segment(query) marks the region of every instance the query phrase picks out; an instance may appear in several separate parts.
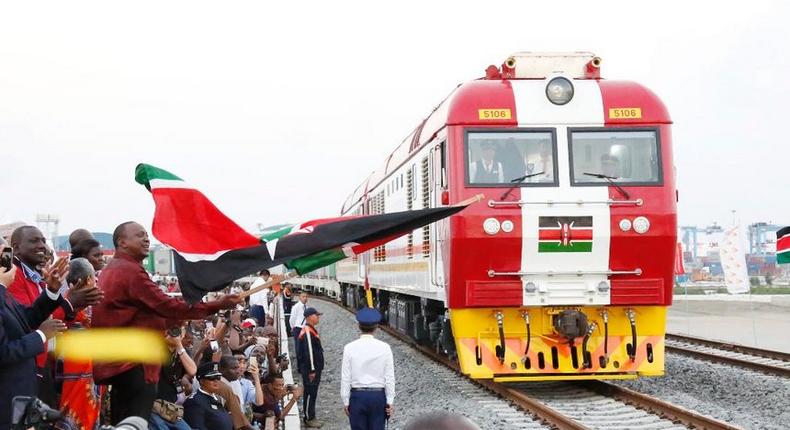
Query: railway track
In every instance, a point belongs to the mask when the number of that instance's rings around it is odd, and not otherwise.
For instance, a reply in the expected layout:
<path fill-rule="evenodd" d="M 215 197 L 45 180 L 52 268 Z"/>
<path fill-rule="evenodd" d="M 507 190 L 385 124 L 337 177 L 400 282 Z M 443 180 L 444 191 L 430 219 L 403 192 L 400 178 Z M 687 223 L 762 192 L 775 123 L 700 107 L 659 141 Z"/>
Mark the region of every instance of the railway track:
<path fill-rule="evenodd" d="M 732 430 L 740 428 L 707 416 L 702 415 L 653 397 L 603 381 L 563 382 L 538 382 L 500 383 L 489 380 L 477 380 L 469 378 L 469 380 L 511 402 L 521 409 L 553 427 L 564 430 L 601 429 L 682 429 L 689 428 L 719 430 Z M 454 370 L 461 376 L 459 367 L 445 356 L 426 346 L 418 344 L 410 338 L 382 324 L 381 329 L 391 335 L 411 345 L 429 358 Z M 352 309 L 346 307 L 334 300 L 319 296 L 311 296 L 317 299 L 332 303 L 354 313 Z"/>
<path fill-rule="evenodd" d="M 666 334 L 665 349 L 670 352 L 686 355 L 694 358 L 746 368 L 762 372 L 790 378 L 790 354 L 723 342 L 676 334 Z"/>

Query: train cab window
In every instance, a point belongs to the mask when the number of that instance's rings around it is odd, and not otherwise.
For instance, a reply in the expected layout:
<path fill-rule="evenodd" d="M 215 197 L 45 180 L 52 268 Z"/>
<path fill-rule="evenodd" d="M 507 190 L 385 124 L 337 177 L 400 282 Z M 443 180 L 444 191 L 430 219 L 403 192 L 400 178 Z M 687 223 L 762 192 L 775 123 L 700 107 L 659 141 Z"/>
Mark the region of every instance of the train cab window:
<path fill-rule="evenodd" d="M 660 185 L 662 180 L 660 164 L 658 136 L 656 130 L 629 130 L 625 131 L 599 130 L 571 130 L 569 138 L 570 144 L 572 185 L 603 185 L 612 182 L 631 185 Z"/>
<path fill-rule="evenodd" d="M 519 130 L 517 131 L 468 131 L 466 148 L 467 184 L 474 186 L 508 186 L 516 184 L 520 186 L 557 186 L 556 142 L 553 130 Z"/>

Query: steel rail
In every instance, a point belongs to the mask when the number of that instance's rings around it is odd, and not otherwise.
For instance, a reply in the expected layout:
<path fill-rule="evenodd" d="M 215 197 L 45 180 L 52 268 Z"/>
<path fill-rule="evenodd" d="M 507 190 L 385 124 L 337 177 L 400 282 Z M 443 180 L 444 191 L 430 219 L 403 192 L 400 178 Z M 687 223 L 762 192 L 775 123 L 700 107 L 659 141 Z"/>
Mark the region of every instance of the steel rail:
<path fill-rule="evenodd" d="M 665 344 L 665 350 L 671 352 L 707 361 L 735 366 L 784 377 L 790 378 L 790 354 L 751 347 L 681 335 L 666 334 L 667 340 L 702 346 L 727 352 L 732 352 L 749 356 L 785 362 L 789 365 L 785 367 L 758 361 L 752 361 L 747 358 L 729 356 L 706 351 L 697 350 L 677 345 Z"/>
<path fill-rule="evenodd" d="M 676 422 L 679 422 L 689 427 L 697 429 L 722 430 L 738 430 L 740 428 L 719 420 L 706 416 L 642 393 L 620 386 L 603 381 L 595 380 L 597 381 L 585 381 L 579 384 L 605 396 L 614 398 L 638 408 L 649 411 Z"/>

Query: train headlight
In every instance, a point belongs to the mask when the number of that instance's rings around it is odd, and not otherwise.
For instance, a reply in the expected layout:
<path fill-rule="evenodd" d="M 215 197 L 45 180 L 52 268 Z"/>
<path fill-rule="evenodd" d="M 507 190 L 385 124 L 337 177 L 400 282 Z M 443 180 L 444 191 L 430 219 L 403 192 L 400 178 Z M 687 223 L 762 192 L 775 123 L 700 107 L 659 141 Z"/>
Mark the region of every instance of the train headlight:
<path fill-rule="evenodd" d="M 509 233 L 513 231 L 514 227 L 514 226 L 513 222 L 509 220 L 506 220 L 501 223 L 502 232 L 503 230 L 505 233 Z"/>
<path fill-rule="evenodd" d="M 648 231 L 650 227 L 650 222 L 645 216 L 641 216 L 634 219 L 633 223 L 633 227 L 636 232 L 640 234 L 644 234 Z"/>
<path fill-rule="evenodd" d="M 483 224 L 483 229 L 487 234 L 492 235 L 497 234 L 500 230 L 500 223 L 497 219 L 493 218 L 486 218 Z"/>
<path fill-rule="evenodd" d="M 622 231 L 625 232 L 629 231 L 632 227 L 632 222 L 628 219 L 623 219 L 619 222 L 619 226 Z"/>
<path fill-rule="evenodd" d="M 561 77 L 556 77 L 551 79 L 546 87 L 546 94 L 548 99 L 555 105 L 564 105 L 572 100 L 574 93 L 574 88 L 571 82 L 567 78 Z"/>

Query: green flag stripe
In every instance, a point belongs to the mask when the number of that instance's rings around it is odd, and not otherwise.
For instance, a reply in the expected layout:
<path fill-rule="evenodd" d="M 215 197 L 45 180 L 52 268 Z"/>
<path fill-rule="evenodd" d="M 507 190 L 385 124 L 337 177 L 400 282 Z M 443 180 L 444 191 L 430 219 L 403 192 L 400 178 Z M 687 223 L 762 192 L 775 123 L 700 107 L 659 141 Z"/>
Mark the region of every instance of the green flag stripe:
<path fill-rule="evenodd" d="M 574 241 L 572 245 L 564 246 L 557 242 L 539 242 L 538 252 L 592 252 L 592 241 L 585 242 L 579 241 Z"/>
<path fill-rule="evenodd" d="M 261 241 L 270 241 L 278 239 L 286 235 L 292 231 L 294 225 L 290 224 L 283 224 L 265 228 L 262 233 L 260 237 Z"/>
<path fill-rule="evenodd" d="M 790 263 L 790 251 L 787 251 L 783 252 L 777 253 L 777 263 L 780 264 L 786 264 Z"/>
<path fill-rule="evenodd" d="M 334 249 L 326 250 L 290 261 L 285 265 L 290 269 L 295 270 L 301 275 L 305 274 L 329 265 L 346 258 L 346 256 L 340 247 Z"/>
<path fill-rule="evenodd" d="M 150 191 L 149 182 L 154 179 L 169 180 L 174 180 L 183 181 L 182 179 L 167 171 L 148 164 L 140 163 L 135 170 L 135 181 L 140 184 L 146 186 Z"/>

